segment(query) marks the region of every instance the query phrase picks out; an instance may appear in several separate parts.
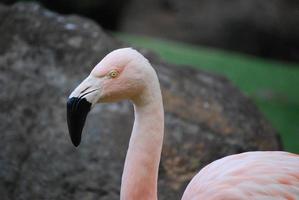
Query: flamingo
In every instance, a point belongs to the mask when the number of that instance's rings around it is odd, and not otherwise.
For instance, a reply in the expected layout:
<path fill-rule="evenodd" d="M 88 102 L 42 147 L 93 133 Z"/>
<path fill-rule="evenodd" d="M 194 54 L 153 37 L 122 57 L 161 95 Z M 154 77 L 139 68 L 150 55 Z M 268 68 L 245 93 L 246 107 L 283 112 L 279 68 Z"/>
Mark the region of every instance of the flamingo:
<path fill-rule="evenodd" d="M 94 68 L 89 75 L 70 95 L 67 104 L 67 121 L 72 142 L 77 147 L 80 143 L 82 130 L 88 113 L 97 103 L 112 102 L 128 99 L 133 103 L 135 119 L 126 156 L 122 177 L 120 199 L 125 200 L 157 200 L 157 188 L 158 172 L 163 141 L 164 129 L 164 113 L 159 81 L 155 71 L 147 59 L 137 51 L 131 48 L 121 48 L 113 51 L 104 57 Z M 195 200 L 199 199 L 210 200 L 235 200 L 239 199 L 270 200 L 280 200 L 285 199 L 292 200 L 299 199 L 299 155 L 281 151 L 249 152 L 228 156 L 213 162 L 202 169 L 189 183 L 183 195 L 182 200 Z"/>

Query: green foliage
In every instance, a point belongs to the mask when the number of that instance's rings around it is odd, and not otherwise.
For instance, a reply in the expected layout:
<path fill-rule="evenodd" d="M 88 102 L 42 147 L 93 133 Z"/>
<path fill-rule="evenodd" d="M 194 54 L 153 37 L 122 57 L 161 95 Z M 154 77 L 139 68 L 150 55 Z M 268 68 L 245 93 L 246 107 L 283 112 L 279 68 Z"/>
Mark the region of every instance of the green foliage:
<path fill-rule="evenodd" d="M 176 64 L 185 64 L 198 68 L 218 73 L 226 76 L 247 95 L 252 98 L 259 108 L 281 135 L 285 149 L 291 152 L 299 153 L 299 64 L 286 63 L 270 60 L 263 59 L 251 56 L 208 48 L 201 47 L 168 41 L 144 37 L 121 34 L 115 34 L 118 38 L 134 45 L 151 49 L 160 54 L 163 59 Z"/>

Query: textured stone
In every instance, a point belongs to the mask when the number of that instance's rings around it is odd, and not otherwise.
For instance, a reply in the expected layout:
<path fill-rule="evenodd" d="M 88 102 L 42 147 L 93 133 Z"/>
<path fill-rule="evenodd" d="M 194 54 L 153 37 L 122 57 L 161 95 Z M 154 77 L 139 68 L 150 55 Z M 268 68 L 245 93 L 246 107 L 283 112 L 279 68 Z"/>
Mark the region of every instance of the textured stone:
<path fill-rule="evenodd" d="M 119 199 L 120 183 L 123 164 L 133 121 L 132 106 L 127 102 L 97 106 L 89 115 L 83 134 L 83 141 L 78 149 L 73 147 L 68 136 L 66 121 L 66 101 L 69 94 L 83 78 L 87 76 L 94 65 L 107 53 L 124 45 L 107 35 L 92 21 L 75 16 L 62 16 L 46 10 L 35 4 L 19 3 L 9 7 L 0 6 L 0 110 L 0 130 L 1 134 L 0 147 L 0 195 L 2 200 L 45 199 L 67 200 L 72 199 L 90 199 L 115 200 Z M 251 150 L 271 150 L 280 149 L 280 142 L 275 132 L 248 98 L 243 95 L 227 80 L 220 76 L 192 69 L 188 67 L 181 68 L 161 61 L 155 54 L 144 49 L 140 49 L 157 70 L 162 86 L 166 115 L 165 139 L 160 169 L 159 192 L 160 199 L 179 199 L 187 183 L 198 170 L 209 162 L 226 155 Z"/>

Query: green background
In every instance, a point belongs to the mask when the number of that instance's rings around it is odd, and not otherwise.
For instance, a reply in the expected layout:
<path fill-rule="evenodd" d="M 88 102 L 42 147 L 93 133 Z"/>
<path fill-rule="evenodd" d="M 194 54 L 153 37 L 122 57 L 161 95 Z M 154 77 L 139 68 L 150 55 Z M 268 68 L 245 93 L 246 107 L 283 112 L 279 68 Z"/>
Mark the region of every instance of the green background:
<path fill-rule="evenodd" d="M 135 46 L 144 47 L 152 50 L 159 54 L 166 61 L 177 64 L 183 64 L 210 71 L 224 75 L 243 91 L 243 93 L 251 98 L 281 136 L 285 150 L 299 154 L 299 64 L 284 63 L 272 60 L 268 60 L 242 54 L 235 53 L 208 48 L 195 46 L 174 42 L 145 37 L 122 34 L 116 33 L 116 37 Z"/>

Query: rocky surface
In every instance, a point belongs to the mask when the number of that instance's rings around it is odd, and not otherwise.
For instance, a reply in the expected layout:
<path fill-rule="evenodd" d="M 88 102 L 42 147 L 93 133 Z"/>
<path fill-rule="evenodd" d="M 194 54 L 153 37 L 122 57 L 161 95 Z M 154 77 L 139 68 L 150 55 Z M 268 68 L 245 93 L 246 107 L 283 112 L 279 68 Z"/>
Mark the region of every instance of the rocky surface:
<path fill-rule="evenodd" d="M 129 4 L 125 8 L 122 20 L 120 30 L 132 33 L 144 34 L 161 37 L 168 39 L 175 39 L 191 43 L 223 48 L 272 58 L 299 61 L 299 5 L 298 1 L 290 0 L 274 0 L 270 1 L 250 0 L 231 1 L 213 0 L 190 0 L 186 1 L 176 0 L 146 0 L 142 1 L 136 0 L 131 0 Z"/>
<path fill-rule="evenodd" d="M 75 13 L 79 15 L 87 17 L 97 21 L 103 27 L 106 29 L 113 30 L 117 29 L 121 18 L 122 12 L 129 1 L 125 0 L 69 0 L 61 0 L 57 1 L 49 0 L 35 0 L 33 1 L 38 2 L 50 10 L 54 10 L 59 13 L 64 14 L 71 14 Z M 0 0 L 0 2 L 5 4 L 10 5 L 20 1 L 27 1 L 25 0 Z"/>
<path fill-rule="evenodd" d="M 74 16 L 61 16 L 42 8 L 35 4 L 18 3 L 10 7 L 0 6 L 0 89 L 0 130 L 1 134 L 0 147 L 0 195 L 2 200 L 45 199 L 67 200 L 72 199 L 90 199 L 115 200 L 119 199 L 120 184 L 122 169 L 133 119 L 132 106 L 127 102 L 97 106 L 88 117 L 84 132 L 83 140 L 79 148 L 73 147 L 68 136 L 66 122 L 66 100 L 72 89 L 89 73 L 93 66 L 108 52 L 123 45 L 107 35 L 92 21 Z M 226 78 L 200 71 L 196 71 L 187 67 L 183 68 L 162 62 L 155 54 L 143 49 L 139 50 L 151 61 L 158 72 L 162 87 L 166 113 L 165 141 L 160 169 L 159 192 L 160 199 L 179 199 L 187 183 L 198 170 L 209 162 L 226 155 L 251 150 L 271 150 L 280 149 L 280 142 L 275 132 L 248 98 L 244 97 Z"/>

